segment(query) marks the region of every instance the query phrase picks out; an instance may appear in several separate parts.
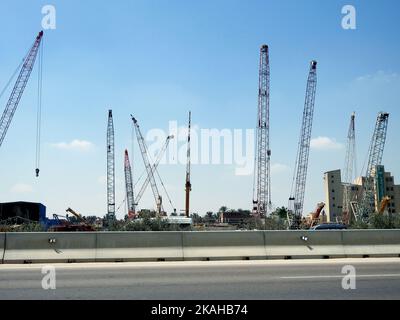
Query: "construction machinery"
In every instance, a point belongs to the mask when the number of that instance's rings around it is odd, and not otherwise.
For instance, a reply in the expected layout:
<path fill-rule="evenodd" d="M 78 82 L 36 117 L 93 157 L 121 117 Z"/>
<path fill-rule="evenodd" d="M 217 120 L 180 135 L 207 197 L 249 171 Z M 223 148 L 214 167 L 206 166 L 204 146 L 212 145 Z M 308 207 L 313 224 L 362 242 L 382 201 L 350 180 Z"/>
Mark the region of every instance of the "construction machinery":
<path fill-rule="evenodd" d="M 321 213 L 323 212 L 325 205 L 325 203 L 324 202 L 320 202 L 319 204 L 318 202 L 316 209 L 311 213 L 309 215 L 305 220 L 305 221 L 303 224 L 303 228 L 311 228 L 321 222 Z"/>
<path fill-rule="evenodd" d="M 49 229 L 49 231 L 57 231 L 61 232 L 74 231 L 95 231 L 95 229 L 93 225 L 89 224 L 83 216 L 72 209 L 67 207 L 66 212 L 70 213 L 77 218 L 78 222 L 71 221 L 70 217 L 68 215 L 64 216 L 56 214 L 53 214 L 53 219 L 58 223 L 54 225 L 52 225 Z M 60 219 L 60 218 L 64 218 L 65 219 Z"/>
<path fill-rule="evenodd" d="M 356 157 L 355 127 L 355 113 L 353 112 L 351 116 L 349 128 L 347 136 L 347 140 L 345 162 L 342 181 L 343 181 L 343 201 L 342 216 L 342 220 L 346 225 L 350 222 L 352 214 L 352 209 L 351 202 L 355 200 L 352 197 L 351 187 L 355 178 L 354 174 L 357 172 Z"/>
<path fill-rule="evenodd" d="M 71 208 L 67 208 L 66 211 L 67 212 L 71 213 L 74 216 L 78 219 L 78 221 L 82 222 L 86 222 L 86 220 L 82 217 L 83 216 L 72 209 Z"/>
<path fill-rule="evenodd" d="M 134 194 L 133 189 L 132 174 L 131 167 L 129 159 L 128 151 L 126 150 L 125 149 L 124 168 L 125 177 L 126 195 L 128 211 L 128 218 L 130 219 L 134 219 L 135 217 L 135 209 Z"/>
<path fill-rule="evenodd" d="M 155 161 L 150 171 L 154 174 L 157 169 L 158 165 L 163 157 L 171 139 L 175 138 L 173 137 L 175 136 L 171 135 L 167 137 L 165 142 L 163 146 L 159 152 Z M 136 201 L 133 205 L 137 206 L 143 195 L 150 181 L 150 175 L 147 175 L 147 176 L 140 190 L 136 196 Z"/>
<path fill-rule="evenodd" d="M 377 118 L 373 135 L 371 141 L 368 154 L 368 163 L 366 171 L 362 198 L 355 213 L 355 218 L 367 222 L 371 213 L 375 211 L 375 183 L 374 174 L 378 165 L 381 165 L 383 154 L 386 138 L 389 115 L 389 113 L 383 112 L 379 112 Z"/>
<path fill-rule="evenodd" d="M 114 128 L 113 121 L 112 110 L 109 110 L 108 113 L 107 138 L 107 220 L 115 220 L 115 166 L 114 143 Z"/>
<path fill-rule="evenodd" d="M 300 137 L 297 154 L 291 192 L 289 199 L 288 212 L 288 227 L 292 229 L 299 229 L 303 211 L 303 207 L 308 164 L 310 145 L 314 109 L 317 79 L 317 61 L 311 61 L 307 83 L 305 100 Z"/>
<path fill-rule="evenodd" d="M 34 66 L 37 55 L 39 50 L 43 35 L 43 30 L 37 36 L 33 44 L 28 53 L 24 59 L 20 71 L 5 108 L 0 120 L 0 147 L 1 147 L 12 120 L 22 96 Z M 39 168 L 36 168 L 36 176 L 40 175 L 39 174 Z"/>
<path fill-rule="evenodd" d="M 191 113 L 189 110 L 188 134 L 187 143 L 187 159 L 186 170 L 185 191 L 185 215 L 188 219 L 189 217 L 189 209 L 190 193 L 191 189 L 190 172 L 191 167 L 190 156 L 190 145 L 191 117 Z"/>
<path fill-rule="evenodd" d="M 156 173 L 166 194 L 170 204 L 173 208 L 174 212 L 176 211 L 169 196 L 164 184 L 158 172 L 157 167 L 153 165 L 154 169 L 152 168 L 148 154 L 147 147 L 139 126 L 137 121 L 131 114 L 131 118 L 133 122 L 136 134 L 137 139 L 147 174 L 148 183 L 150 183 L 153 195 L 155 200 L 156 206 L 156 212 L 158 216 L 165 215 L 162 204 L 162 198 L 159 192 L 155 178 Z M 140 200 L 141 196 L 140 191 L 137 197 L 137 202 Z M 166 144 L 167 146 L 169 139 L 174 136 L 168 136 Z M 159 155 L 165 151 L 160 152 Z"/>
<path fill-rule="evenodd" d="M 383 197 L 381 202 L 380 205 L 378 213 L 381 214 L 383 214 L 387 208 L 389 203 L 391 199 L 392 198 L 388 196 L 384 196 L 386 197 Z"/>
<path fill-rule="evenodd" d="M 271 206 L 271 188 L 270 165 L 270 158 L 271 154 L 269 136 L 270 123 L 269 122 L 270 86 L 269 50 L 267 45 L 262 45 L 260 49 L 259 74 L 258 108 L 256 131 L 256 151 L 255 158 L 253 192 L 253 215 L 259 217 L 264 217 L 268 214 L 268 210 Z"/>

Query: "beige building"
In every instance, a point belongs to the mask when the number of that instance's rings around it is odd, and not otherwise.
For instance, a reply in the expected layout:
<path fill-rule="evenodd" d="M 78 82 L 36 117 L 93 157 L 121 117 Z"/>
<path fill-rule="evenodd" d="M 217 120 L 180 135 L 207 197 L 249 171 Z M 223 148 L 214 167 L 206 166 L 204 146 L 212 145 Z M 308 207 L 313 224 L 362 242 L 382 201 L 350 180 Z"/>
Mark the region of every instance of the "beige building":
<path fill-rule="evenodd" d="M 391 214 L 400 213 L 400 185 L 395 185 L 394 178 L 390 172 L 385 172 L 383 165 L 376 167 L 373 173 L 375 202 L 374 205 L 374 211 L 379 211 L 382 199 L 387 196 L 391 198 L 386 208 L 387 212 Z M 335 222 L 339 220 L 342 214 L 343 204 L 343 194 L 345 185 L 341 180 L 341 170 L 332 170 L 324 173 L 325 209 L 328 222 Z M 353 184 L 346 186 L 351 189 L 350 191 L 350 200 L 358 202 L 361 200 L 363 192 L 363 187 L 366 183 L 366 177 L 360 177 L 355 180 Z"/>
<path fill-rule="evenodd" d="M 325 204 L 325 208 L 324 208 L 327 218 L 327 222 L 335 222 L 337 217 L 339 217 L 342 215 L 343 197 L 343 186 L 341 180 L 341 170 L 336 170 L 332 171 L 326 172 L 324 174 Z"/>

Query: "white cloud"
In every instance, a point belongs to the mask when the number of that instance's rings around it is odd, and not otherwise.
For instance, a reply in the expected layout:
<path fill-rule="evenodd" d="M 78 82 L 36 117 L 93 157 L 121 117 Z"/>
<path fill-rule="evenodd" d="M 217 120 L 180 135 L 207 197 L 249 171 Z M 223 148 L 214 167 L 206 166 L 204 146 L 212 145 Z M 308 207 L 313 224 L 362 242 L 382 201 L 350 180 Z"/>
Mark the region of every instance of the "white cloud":
<path fill-rule="evenodd" d="M 343 145 L 339 143 L 334 139 L 332 139 L 328 137 L 319 136 L 319 137 L 311 139 L 311 143 L 310 144 L 311 148 L 319 150 L 335 150 L 342 149 L 343 147 Z"/>
<path fill-rule="evenodd" d="M 289 171 L 290 167 L 284 164 L 278 163 L 273 163 L 271 166 L 271 173 L 272 173 L 276 174 L 285 172 Z"/>
<path fill-rule="evenodd" d="M 17 183 L 12 187 L 10 191 L 13 193 L 29 193 L 33 192 L 33 187 L 30 185 L 22 183 Z"/>
<path fill-rule="evenodd" d="M 388 72 L 380 70 L 373 74 L 369 74 L 357 77 L 356 80 L 358 82 L 362 82 L 369 81 L 378 82 L 389 83 L 400 79 L 400 75 L 398 73 L 392 72 Z"/>
<path fill-rule="evenodd" d="M 70 150 L 87 151 L 93 148 L 94 147 L 93 143 L 90 142 L 85 140 L 80 140 L 76 139 L 68 143 L 64 142 L 56 143 L 52 144 L 52 146 L 58 149 L 65 150 Z"/>

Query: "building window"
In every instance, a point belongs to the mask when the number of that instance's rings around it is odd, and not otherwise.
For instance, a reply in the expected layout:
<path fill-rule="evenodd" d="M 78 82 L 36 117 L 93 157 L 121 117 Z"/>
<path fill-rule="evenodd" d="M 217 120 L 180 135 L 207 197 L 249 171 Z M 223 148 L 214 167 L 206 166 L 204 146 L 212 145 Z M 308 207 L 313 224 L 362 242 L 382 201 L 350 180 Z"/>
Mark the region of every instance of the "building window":
<path fill-rule="evenodd" d="M 335 203 L 334 205 L 333 203 L 333 207 L 336 207 Z"/>
<path fill-rule="evenodd" d="M 335 197 L 332 197 L 332 200 L 335 200 Z"/>
<path fill-rule="evenodd" d="M 335 191 L 333 188 L 332 190 L 333 194 Z"/>
<path fill-rule="evenodd" d="M 394 191 L 394 187 L 389 188 L 392 190 L 390 191 Z"/>

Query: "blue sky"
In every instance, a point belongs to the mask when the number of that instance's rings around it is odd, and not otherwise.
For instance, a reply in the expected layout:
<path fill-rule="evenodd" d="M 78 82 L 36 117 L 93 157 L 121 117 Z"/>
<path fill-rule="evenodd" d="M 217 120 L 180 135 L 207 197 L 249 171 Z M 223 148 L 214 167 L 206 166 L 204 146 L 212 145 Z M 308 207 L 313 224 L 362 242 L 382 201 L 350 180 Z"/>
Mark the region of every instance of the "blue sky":
<path fill-rule="evenodd" d="M 0 202 L 23 200 L 41 202 L 48 206 L 48 214 L 61 213 L 69 206 L 84 214 L 104 215 L 106 208 L 105 164 L 105 144 L 107 109 L 113 108 L 116 140 L 117 207 L 124 199 L 123 150 L 132 146 L 130 112 L 136 116 L 144 133 L 153 128 L 168 130 L 168 121 L 177 121 L 179 126 L 186 126 L 187 110 L 191 110 L 195 128 L 240 129 L 253 128 L 256 122 L 259 46 L 264 43 L 270 46 L 271 86 L 272 199 L 275 206 L 287 205 L 298 142 L 309 60 L 318 60 L 318 81 L 312 138 L 327 137 L 334 142 L 318 144 L 311 149 L 305 201 L 305 214 L 313 209 L 317 202 L 324 201 L 323 172 L 343 167 L 347 129 L 351 112 L 356 111 L 356 132 L 359 172 L 365 158 L 377 114 L 381 109 L 390 113 L 388 134 L 383 163 L 396 177 L 400 176 L 400 152 L 397 146 L 399 120 L 400 70 L 398 33 L 400 28 L 400 2 L 394 1 L 159 1 L 2 1 L 0 27 L 3 31 L 0 55 L 0 88 L 4 86 L 41 28 L 41 8 L 47 4 L 55 5 L 57 16 L 57 29 L 44 32 L 44 69 L 41 172 L 40 179 L 35 178 L 36 83 L 38 74 L 34 71 L 0 151 Z M 202 213 L 225 205 L 231 208 L 251 208 L 253 176 L 236 176 L 234 165 L 193 165 L 192 170 L 192 211 Z M 160 173 L 176 208 L 184 209 L 184 191 L 185 165 L 160 165 Z M 357 30 L 344 30 L 341 26 L 341 8 L 348 3 L 354 5 L 357 11 Z M 141 173 L 144 166 L 135 140 L 133 159 L 135 181 Z M 150 188 L 145 194 L 140 207 L 154 207 Z M 90 144 L 71 146 L 73 140 L 86 141 Z M 0 99 L 2 113 L 8 95 Z M 125 214 L 123 205 L 117 215 L 121 217 Z"/>

